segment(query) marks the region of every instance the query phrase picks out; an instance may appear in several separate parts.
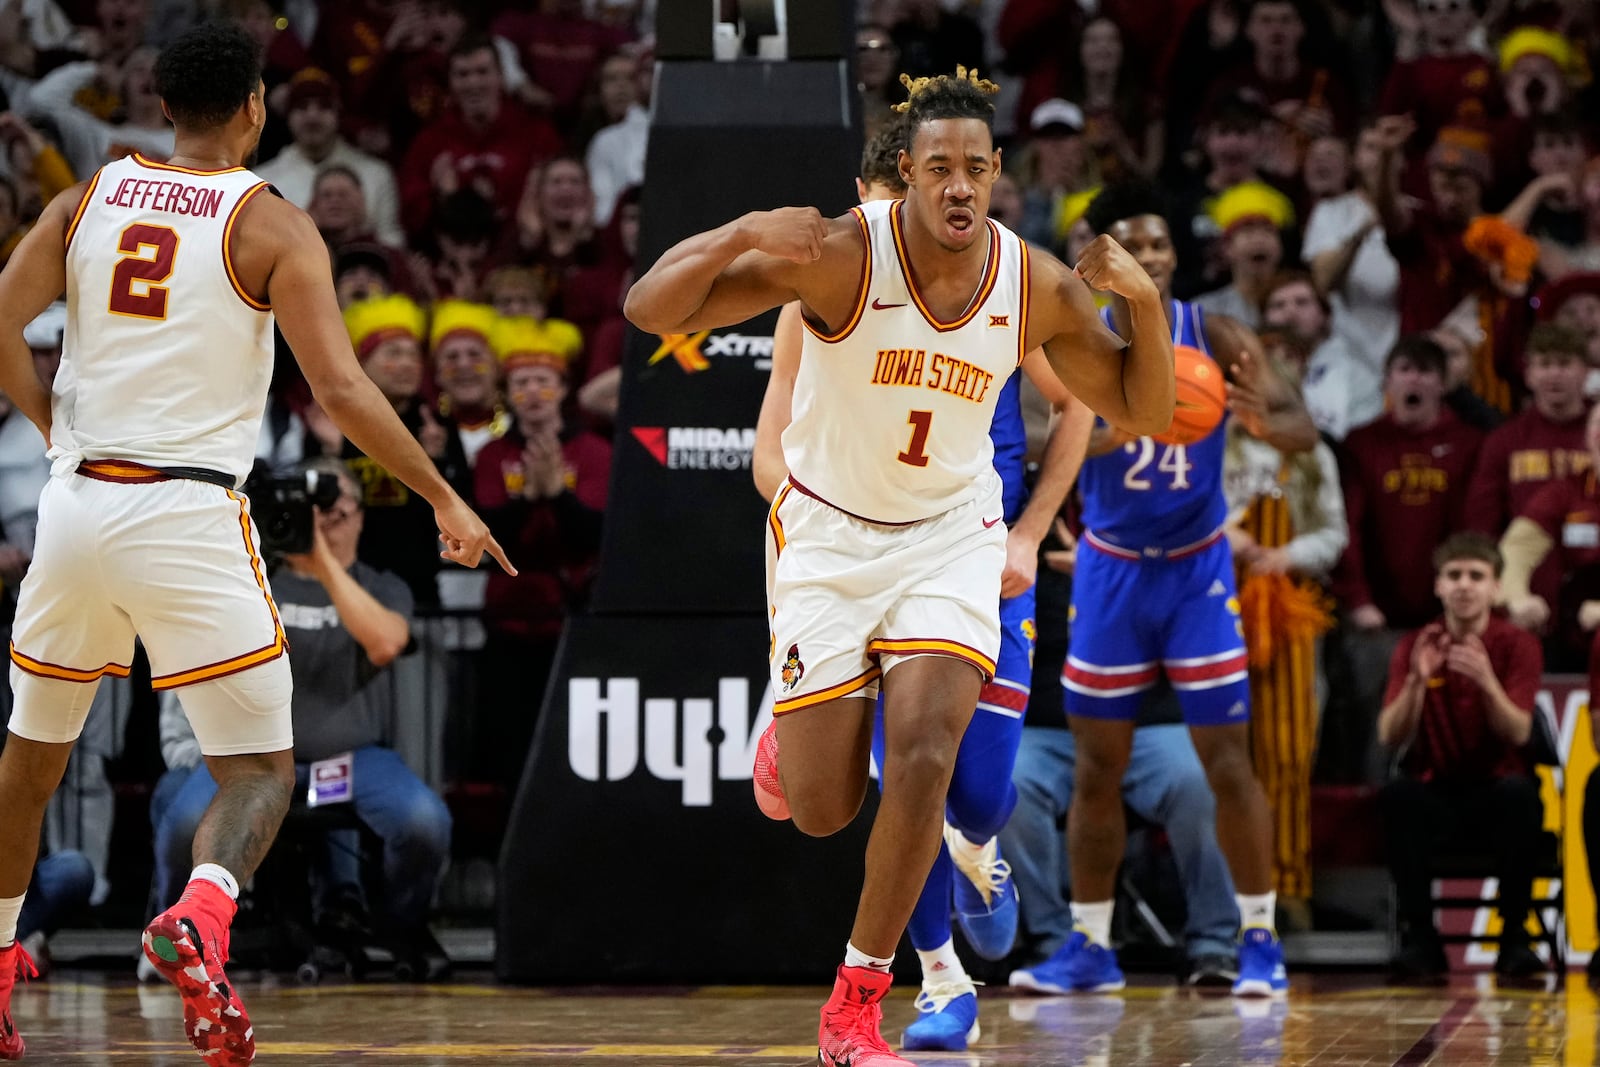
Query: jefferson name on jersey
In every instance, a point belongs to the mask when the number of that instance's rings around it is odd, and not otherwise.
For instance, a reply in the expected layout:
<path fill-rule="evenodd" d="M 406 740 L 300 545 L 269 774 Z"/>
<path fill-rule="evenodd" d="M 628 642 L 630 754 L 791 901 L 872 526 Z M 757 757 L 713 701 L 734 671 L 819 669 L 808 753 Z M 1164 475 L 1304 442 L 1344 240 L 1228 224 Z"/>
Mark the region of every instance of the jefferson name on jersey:
<path fill-rule="evenodd" d="M 935 352 L 930 359 L 925 349 L 878 349 L 871 379 L 872 385 L 925 386 L 977 403 L 983 403 L 987 391 L 994 378 L 992 373 L 959 358 Z"/>
<path fill-rule="evenodd" d="M 216 218 L 224 201 L 224 190 L 217 188 L 203 188 L 183 182 L 124 177 L 104 201 L 108 206 L 160 211 L 180 215 Z"/>

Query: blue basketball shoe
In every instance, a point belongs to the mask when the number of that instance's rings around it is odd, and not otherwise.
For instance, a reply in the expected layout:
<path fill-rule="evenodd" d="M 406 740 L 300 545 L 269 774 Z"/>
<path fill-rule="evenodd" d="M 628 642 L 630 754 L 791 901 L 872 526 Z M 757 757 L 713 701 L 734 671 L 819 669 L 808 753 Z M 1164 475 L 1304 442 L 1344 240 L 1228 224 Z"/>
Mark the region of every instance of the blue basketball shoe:
<path fill-rule="evenodd" d="M 1289 985 L 1283 959 L 1282 945 L 1275 932 L 1264 927 L 1252 927 L 1242 931 L 1239 952 L 1239 977 L 1233 987 L 1233 995 L 1245 997 L 1269 997 L 1286 995 Z"/>
<path fill-rule="evenodd" d="M 902 1034 L 902 1049 L 909 1050 L 965 1051 L 980 1035 L 975 984 L 964 976 L 958 981 L 925 981 L 915 1003 L 919 1016 Z"/>
<path fill-rule="evenodd" d="M 992 838 L 980 846 L 974 845 L 956 828 L 946 823 L 944 829 L 946 847 L 959 874 L 954 883 L 954 901 L 957 920 L 968 942 L 978 955 L 987 960 L 1000 960 L 1009 953 L 1016 938 L 1019 913 L 1016 888 L 1011 876 L 1011 866 L 1001 857 L 997 838 Z"/>
<path fill-rule="evenodd" d="M 1125 988 L 1125 980 L 1113 949 L 1090 942 L 1086 932 L 1078 928 L 1061 948 L 1046 961 L 1036 966 L 1015 971 L 1010 975 L 1009 984 L 1014 989 L 1045 994 L 1063 994 L 1079 992 L 1112 992 Z"/>

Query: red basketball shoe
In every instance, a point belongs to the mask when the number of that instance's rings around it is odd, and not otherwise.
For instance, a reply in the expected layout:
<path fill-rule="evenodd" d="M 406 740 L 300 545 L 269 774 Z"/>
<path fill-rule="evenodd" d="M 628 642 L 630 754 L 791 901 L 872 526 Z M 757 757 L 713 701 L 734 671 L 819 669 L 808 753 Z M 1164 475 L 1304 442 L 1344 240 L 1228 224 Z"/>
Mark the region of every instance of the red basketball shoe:
<path fill-rule="evenodd" d="M 892 975 L 869 968 L 841 965 L 838 969 L 832 997 L 822 1009 L 819 1031 L 817 1067 L 915 1067 L 911 1062 L 893 1053 L 881 1035 L 882 1001 L 892 983 Z"/>
<path fill-rule="evenodd" d="M 178 903 L 154 919 L 145 929 L 142 940 L 145 956 L 161 975 L 178 988 L 183 1000 L 186 1037 L 206 1061 L 218 1067 L 243 1067 L 253 1060 L 255 1049 L 253 1031 L 246 1012 L 223 970 L 228 958 L 229 926 L 238 906 L 220 887 L 206 881 L 190 881 Z"/>
<path fill-rule="evenodd" d="M 0 951 L 0 1060 L 21 1060 L 25 1051 L 25 1043 L 20 1033 L 15 1028 L 10 1009 L 10 999 L 16 978 L 20 975 L 25 980 L 38 974 L 30 956 L 18 941 Z"/>
<path fill-rule="evenodd" d="M 778 744 L 775 733 L 776 718 L 760 736 L 753 771 L 753 786 L 756 802 L 764 814 L 777 821 L 787 821 L 792 815 L 778 776 Z"/>

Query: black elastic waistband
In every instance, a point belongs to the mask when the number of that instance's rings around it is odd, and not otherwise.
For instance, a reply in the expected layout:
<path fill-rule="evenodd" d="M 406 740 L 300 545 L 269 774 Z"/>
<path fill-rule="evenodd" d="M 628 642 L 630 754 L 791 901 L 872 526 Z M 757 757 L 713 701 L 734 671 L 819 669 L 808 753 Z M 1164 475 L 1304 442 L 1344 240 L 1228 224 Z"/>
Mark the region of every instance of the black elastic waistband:
<path fill-rule="evenodd" d="M 129 484 L 140 484 L 171 480 L 193 480 L 215 485 L 231 491 L 236 487 L 237 479 L 233 476 L 222 472 L 200 467 L 155 467 L 131 461 L 109 460 L 87 460 L 80 463 L 76 471 L 81 475 L 96 480 Z"/>

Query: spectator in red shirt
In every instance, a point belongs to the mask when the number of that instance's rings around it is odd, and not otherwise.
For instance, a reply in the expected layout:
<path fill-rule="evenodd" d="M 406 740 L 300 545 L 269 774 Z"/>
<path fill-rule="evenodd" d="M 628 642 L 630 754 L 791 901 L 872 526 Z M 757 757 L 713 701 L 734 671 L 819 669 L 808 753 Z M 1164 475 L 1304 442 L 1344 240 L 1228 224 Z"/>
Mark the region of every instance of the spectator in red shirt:
<path fill-rule="evenodd" d="M 1596 482 L 1596 464 L 1600 457 L 1600 405 L 1591 408 L 1584 430 L 1590 469 L 1541 488 L 1512 521 L 1500 543 L 1506 559 L 1505 599 L 1512 621 L 1535 633 L 1547 632 L 1547 655 L 1555 670 L 1584 670 L 1593 636 L 1600 627 L 1600 491 Z M 1555 555 L 1563 579 L 1554 606 L 1531 587 L 1531 578 L 1550 555 Z"/>
<path fill-rule="evenodd" d="M 1481 433 L 1457 419 L 1442 403 L 1446 354 L 1432 338 L 1412 334 L 1400 340 L 1385 364 L 1385 389 L 1388 411 L 1368 425 L 1352 430 L 1345 441 L 1342 477 L 1351 538 L 1337 581 L 1340 600 L 1354 623 L 1363 630 L 1418 627 L 1437 611 L 1430 578 L 1416 569 L 1416 561 L 1460 526 L 1469 480 L 1482 440 Z"/>
<path fill-rule="evenodd" d="M 1537 847 L 1543 824 L 1543 807 L 1527 754 L 1543 660 L 1535 638 L 1492 613 L 1503 562 L 1493 542 L 1479 534 L 1463 533 L 1448 539 L 1434 554 L 1435 589 L 1444 606 L 1443 616 L 1405 637 L 1393 655 L 1378 730 L 1383 745 L 1396 752 L 1400 773 L 1381 793 L 1390 870 L 1395 886 L 1402 944 L 1394 969 L 1406 978 L 1443 974 L 1448 969 L 1432 918 L 1429 863 L 1441 846 L 1491 847 L 1496 854 L 1503 930 L 1495 971 L 1509 977 L 1528 977 L 1545 969 L 1529 946 L 1526 929 Z"/>
<path fill-rule="evenodd" d="M 1425 624 L 1438 611 L 1432 581 L 1416 563 L 1460 525 L 1461 511 L 1482 433 L 1458 420 L 1443 403 L 1446 355 L 1437 343 L 1425 336 L 1412 335 L 1400 339 L 1386 361 L 1384 385 L 1388 411 L 1372 422 L 1348 433 L 1341 456 L 1341 472 L 1350 534 L 1347 548 L 1334 573 L 1334 590 L 1345 614 L 1344 648 L 1351 679 L 1345 693 L 1350 759 L 1372 772 L 1371 725 L 1382 700 L 1381 682 L 1401 631 Z"/>
<path fill-rule="evenodd" d="M 1392 117 L 1381 120 L 1376 128 L 1382 145 L 1384 179 L 1379 185 L 1376 205 L 1390 249 L 1400 267 L 1399 303 L 1402 334 L 1434 329 L 1468 294 L 1484 287 L 1488 280 L 1483 264 L 1464 249 L 1462 238 L 1468 223 L 1482 212 L 1483 194 L 1492 176 L 1487 133 L 1454 126 L 1443 130 L 1426 158 L 1431 199 L 1422 203 L 1405 196 L 1400 189 L 1404 166 L 1399 153 L 1413 126 L 1409 119 Z"/>
<path fill-rule="evenodd" d="M 533 167 L 559 154 L 564 146 L 549 120 L 534 114 L 506 96 L 498 55 L 491 40 L 481 34 L 464 37 L 450 53 L 448 78 L 453 105 L 419 132 L 401 167 L 402 218 L 408 232 L 417 237 L 428 230 L 433 212 L 441 200 L 462 189 L 472 189 L 496 206 L 501 217 L 508 218 L 514 213 L 526 176 Z"/>
<path fill-rule="evenodd" d="M 1499 83 L 1492 60 L 1472 46 L 1481 21 L 1472 0 L 1414 0 L 1399 0 L 1384 7 L 1399 18 L 1393 25 L 1399 40 L 1398 54 L 1383 87 L 1378 105 L 1379 115 L 1411 115 L 1417 127 L 1413 150 L 1418 154 L 1431 144 L 1443 128 L 1479 117 L 1496 114 L 1500 108 Z"/>
<path fill-rule="evenodd" d="M 482 618 L 487 632 L 482 675 L 486 705 L 505 709 L 503 714 L 482 724 L 485 733 L 474 746 L 476 771 L 514 785 L 522 769 L 542 693 L 566 616 L 585 601 L 598 557 L 601 516 L 607 499 L 611 442 L 589 432 L 566 433 L 561 415 L 567 392 L 566 368 L 574 353 L 571 333 L 557 332 L 529 319 L 502 319 L 495 328 L 494 343 L 506 375 L 506 394 L 514 423 L 503 436 L 484 445 L 475 464 L 475 499 L 519 572 L 488 581 Z"/>
<path fill-rule="evenodd" d="M 1587 470 L 1590 462 L 1583 440 L 1588 405 L 1583 392 L 1587 372 L 1583 337 L 1554 323 L 1541 323 L 1532 330 L 1527 349 L 1525 378 L 1533 403 L 1519 415 L 1487 435 L 1466 502 L 1465 520 L 1468 527 L 1498 539 L 1514 516 L 1523 513 L 1536 495 L 1546 486 Z M 1562 576 L 1557 559 L 1547 558 L 1532 579 L 1532 589 L 1551 604 L 1556 601 Z"/>

